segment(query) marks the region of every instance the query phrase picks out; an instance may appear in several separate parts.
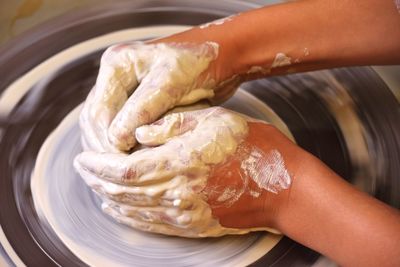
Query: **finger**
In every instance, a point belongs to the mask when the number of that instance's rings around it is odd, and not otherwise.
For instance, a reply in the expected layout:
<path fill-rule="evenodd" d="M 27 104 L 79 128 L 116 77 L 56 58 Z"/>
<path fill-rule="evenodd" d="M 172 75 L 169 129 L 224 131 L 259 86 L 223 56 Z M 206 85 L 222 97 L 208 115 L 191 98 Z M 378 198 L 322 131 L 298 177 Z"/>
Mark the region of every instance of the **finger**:
<path fill-rule="evenodd" d="M 79 118 L 79 123 L 81 131 L 81 138 L 84 151 L 85 150 L 102 151 L 103 149 L 98 137 L 97 134 L 100 131 L 95 131 L 93 126 L 92 124 L 92 120 L 89 115 L 89 113 L 93 100 L 94 92 L 93 88 L 89 93 L 83 105 Z"/>
<path fill-rule="evenodd" d="M 110 125 L 109 134 L 110 141 L 119 149 L 123 151 L 127 151 L 133 147 L 136 143 L 135 136 L 135 129 L 141 126 L 155 121 L 163 114 L 170 109 L 175 106 L 178 98 L 180 99 L 179 92 L 176 92 L 172 89 L 168 89 L 168 79 L 167 68 L 163 69 L 159 67 L 159 71 L 154 70 L 146 76 L 136 90 L 126 102 Z"/>
<path fill-rule="evenodd" d="M 138 187 L 134 186 L 121 185 L 104 180 L 97 177 L 92 173 L 84 169 L 79 170 L 80 175 L 87 185 L 102 198 L 109 199 L 122 204 L 139 207 L 150 207 L 159 206 L 167 208 L 175 207 L 184 210 L 189 210 L 193 208 L 193 204 L 188 199 L 175 197 L 171 198 L 169 193 L 182 184 L 170 180 L 156 186 L 142 186 Z"/>
<path fill-rule="evenodd" d="M 177 207 L 183 210 L 192 208 L 192 203 L 187 200 L 166 199 L 162 197 L 156 197 L 147 195 L 142 192 L 140 193 L 124 192 L 124 190 L 120 188 L 118 193 L 115 192 L 118 186 L 127 186 L 123 185 L 112 184 L 114 192 L 110 193 L 110 190 L 105 187 L 99 186 L 98 183 L 89 185 L 88 179 L 84 178 L 85 182 L 90 186 L 92 190 L 96 192 L 100 197 L 108 199 L 126 205 L 137 207 L 143 207 L 147 208 L 152 207 L 161 207 L 168 208 Z M 99 177 L 95 179 L 100 180 Z"/>
<path fill-rule="evenodd" d="M 136 57 L 135 48 L 127 45 L 115 45 L 110 47 L 103 53 L 99 70 L 99 73 L 96 80 L 95 95 L 95 102 L 103 101 L 111 110 L 118 111 L 136 87 L 138 83 L 137 75 L 135 65 L 135 61 Z"/>
<path fill-rule="evenodd" d="M 92 89 L 83 105 L 83 107 L 79 117 L 79 123 L 81 131 L 82 140 L 82 144 L 85 151 L 90 150 L 98 152 L 119 152 L 109 142 L 107 132 L 109 124 L 109 119 L 105 118 L 99 114 L 105 113 L 101 111 L 100 105 L 94 108 L 94 93 L 95 89 Z"/>
<path fill-rule="evenodd" d="M 118 177 L 124 177 L 126 168 L 125 160 L 127 156 L 123 154 L 109 153 L 100 153 L 92 151 L 87 151 L 82 153 L 75 157 L 74 162 L 74 166 L 81 176 L 87 176 L 100 178 L 106 180 L 114 180 Z"/>
<path fill-rule="evenodd" d="M 136 131 L 136 138 L 138 142 L 144 145 L 151 146 L 155 146 L 160 145 L 165 143 L 172 138 L 183 134 L 187 132 L 195 129 L 199 121 L 206 119 L 210 116 L 218 116 L 230 112 L 230 111 L 224 109 L 219 107 L 213 107 L 204 109 L 170 114 L 166 116 L 158 121 L 152 124 L 139 127 Z"/>
<path fill-rule="evenodd" d="M 158 153 L 157 150 L 153 151 L 144 149 L 136 152 L 128 156 L 121 153 L 98 153 L 90 151 L 79 154 L 74 161 L 74 166 L 81 175 L 86 171 L 101 179 L 124 185 L 142 185 L 154 183 L 159 183 L 163 181 L 167 181 L 176 176 L 177 170 L 180 166 L 172 168 L 168 154 L 169 153 Z M 159 154 L 157 158 L 153 156 Z"/>
<path fill-rule="evenodd" d="M 191 112 L 185 112 L 170 114 L 159 120 L 149 125 L 145 125 L 140 127 L 136 129 L 136 138 L 138 142 L 144 145 L 151 146 L 157 146 L 166 143 L 169 139 L 182 134 L 195 128 L 198 122 L 198 119 L 202 112 L 198 111 L 193 111 Z"/>
<path fill-rule="evenodd" d="M 83 169 L 79 171 L 80 175 L 87 185 L 97 194 L 104 199 L 109 199 L 123 204 L 130 205 L 147 207 L 154 206 L 166 206 L 170 203 L 165 203 L 162 199 L 156 198 L 152 196 L 147 195 L 134 188 L 130 190 L 126 188 L 128 186 L 113 183 L 100 179 L 90 172 Z"/>
<path fill-rule="evenodd" d="M 105 198 L 105 201 L 109 207 L 115 208 L 120 214 L 124 216 L 136 218 L 136 219 L 152 223 L 162 223 L 172 225 L 176 225 L 180 224 L 182 226 L 188 225 L 190 223 L 190 219 L 186 218 L 187 217 L 184 211 L 178 208 L 172 207 L 167 208 L 162 206 L 157 206 L 147 207 L 128 205 L 118 202 L 113 201 Z"/>
<path fill-rule="evenodd" d="M 210 103 L 206 100 L 202 100 L 193 104 L 180 106 L 177 106 L 170 110 L 164 115 L 166 115 L 183 112 L 187 112 L 192 111 L 201 110 L 205 109 L 210 108 Z"/>
<path fill-rule="evenodd" d="M 134 67 L 135 61 L 134 49 L 129 46 L 117 45 L 109 48 L 103 53 L 99 70 L 95 85 L 87 98 L 80 117 L 80 126 L 86 136 L 86 142 L 93 150 L 101 152 L 106 151 L 117 151 L 108 141 L 108 129 L 111 122 L 138 84 L 136 72 Z"/>
<path fill-rule="evenodd" d="M 188 229 L 169 224 L 162 222 L 158 223 L 147 221 L 145 220 L 150 220 L 147 218 L 153 218 L 158 217 L 153 214 L 150 215 L 149 212 L 142 217 L 138 216 L 127 216 L 121 213 L 120 208 L 107 201 L 102 204 L 102 208 L 105 213 L 109 215 L 115 219 L 119 222 L 130 226 L 136 229 L 143 231 L 162 234 L 168 235 L 188 237 L 197 237 L 196 233 L 192 231 L 188 231 Z"/>

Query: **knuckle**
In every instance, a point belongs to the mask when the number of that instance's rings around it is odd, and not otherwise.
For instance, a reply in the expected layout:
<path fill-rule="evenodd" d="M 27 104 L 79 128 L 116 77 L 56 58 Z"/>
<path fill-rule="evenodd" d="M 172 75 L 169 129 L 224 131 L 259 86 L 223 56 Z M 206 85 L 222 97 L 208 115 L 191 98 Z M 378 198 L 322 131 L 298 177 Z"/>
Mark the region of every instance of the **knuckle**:
<path fill-rule="evenodd" d="M 130 182 L 135 180 L 137 176 L 137 173 L 135 169 L 130 167 L 125 167 L 124 174 L 122 178 L 122 182 Z"/>

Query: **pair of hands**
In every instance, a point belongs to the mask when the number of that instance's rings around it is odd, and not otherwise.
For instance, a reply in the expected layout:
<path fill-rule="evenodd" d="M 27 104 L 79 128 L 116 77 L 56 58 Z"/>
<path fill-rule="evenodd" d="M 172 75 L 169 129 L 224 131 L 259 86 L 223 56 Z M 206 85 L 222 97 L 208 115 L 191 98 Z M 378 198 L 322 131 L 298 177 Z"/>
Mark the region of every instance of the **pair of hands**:
<path fill-rule="evenodd" d="M 293 149 L 294 145 L 272 126 L 219 107 L 201 110 L 170 114 L 157 121 L 164 113 L 176 106 L 191 104 L 205 98 L 218 101 L 234 92 L 236 80 L 220 81 L 213 68 L 218 56 L 218 45 L 213 43 L 191 44 L 149 44 L 136 43 L 124 45 L 118 45 L 108 48 L 102 57 L 98 78 L 84 105 L 80 119 L 84 152 L 76 157 L 74 165 L 84 180 L 103 200 L 103 210 L 119 221 L 141 230 L 190 237 L 218 236 L 226 234 L 246 233 L 252 230 L 271 230 L 266 226 L 273 226 L 273 219 L 277 210 L 269 195 L 289 187 L 291 178 L 283 160 L 288 149 Z M 132 152 L 137 141 L 143 147 Z"/>

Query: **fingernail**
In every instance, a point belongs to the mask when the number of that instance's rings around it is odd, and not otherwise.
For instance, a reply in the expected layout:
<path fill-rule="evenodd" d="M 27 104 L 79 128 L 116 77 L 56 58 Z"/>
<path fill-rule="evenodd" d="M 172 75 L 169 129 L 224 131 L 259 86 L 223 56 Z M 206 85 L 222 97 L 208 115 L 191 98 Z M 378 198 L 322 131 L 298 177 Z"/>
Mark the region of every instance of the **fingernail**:
<path fill-rule="evenodd" d="M 135 136 L 138 142 L 142 143 L 143 140 L 147 140 L 146 139 L 148 128 L 148 126 L 142 126 L 138 128 L 137 128 L 135 132 Z"/>
<path fill-rule="evenodd" d="M 163 135 L 158 132 L 157 131 L 154 127 L 158 127 L 156 126 L 146 125 L 140 127 L 136 129 L 135 135 L 138 142 L 144 145 L 151 146 L 156 146 L 165 143 L 166 139 Z"/>

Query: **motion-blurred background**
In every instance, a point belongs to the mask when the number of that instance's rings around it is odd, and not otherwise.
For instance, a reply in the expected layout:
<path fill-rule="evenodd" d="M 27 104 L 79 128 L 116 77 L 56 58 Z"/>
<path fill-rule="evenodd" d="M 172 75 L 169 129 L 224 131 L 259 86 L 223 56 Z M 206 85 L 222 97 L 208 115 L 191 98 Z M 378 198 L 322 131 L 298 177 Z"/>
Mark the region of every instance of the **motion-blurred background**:
<path fill-rule="evenodd" d="M 26 31 L 39 25 L 48 24 L 52 23 L 52 19 L 69 12 L 74 12 L 83 8 L 90 6 L 102 4 L 105 2 L 113 3 L 118 1 L 90 0 L 0 0 L 0 46 L 16 36 L 23 36 Z M 330 83 L 319 83 L 320 81 L 325 82 L 323 74 L 319 74 L 314 77 L 317 82 L 314 84 L 305 84 L 302 86 L 299 85 L 299 81 L 315 81 L 307 76 L 300 76 L 290 75 L 286 77 L 280 77 L 274 78 L 258 83 L 253 83 L 250 87 L 268 87 L 270 90 L 275 88 L 277 92 L 288 89 L 286 90 L 292 93 L 294 97 L 289 99 L 288 102 L 301 98 L 299 96 L 306 96 L 306 93 L 310 91 L 320 93 L 322 86 L 320 85 L 325 85 L 329 89 Z M 337 114 L 330 114 L 331 118 L 338 119 L 338 125 L 344 128 L 337 128 L 338 132 L 342 133 L 344 137 L 348 136 L 349 143 L 350 145 L 358 143 L 354 141 L 360 140 L 365 142 L 366 147 L 370 149 L 371 155 L 375 152 L 381 152 L 375 148 L 382 143 L 386 140 L 383 134 L 389 132 L 395 141 L 400 139 L 400 132 L 395 132 L 391 133 L 390 130 L 394 127 L 387 129 L 377 129 L 373 128 L 372 134 L 373 138 L 368 139 L 364 135 L 360 136 L 360 139 L 354 139 L 354 132 L 352 132 L 353 127 L 350 127 L 355 124 L 352 120 L 346 121 L 348 120 L 342 121 L 343 125 L 340 124 L 340 118 L 345 119 L 350 118 L 346 112 L 350 109 L 343 109 Z M 349 89 L 358 89 L 355 91 L 349 91 L 350 93 L 359 92 L 361 97 L 363 92 L 367 92 L 368 87 L 363 83 L 367 80 L 363 78 L 371 77 L 369 70 L 358 70 L 353 72 L 340 71 L 337 76 L 342 79 L 340 80 L 344 86 Z M 378 67 L 374 66 L 372 70 L 376 71 L 389 88 L 400 103 L 400 66 L 392 66 Z M 11 233 L 14 229 L 9 227 L 7 230 L 3 223 L 2 225 L 0 219 L 0 267 L 9 265 L 13 266 L 10 259 L 4 258 L 1 256 L 5 256 L 7 251 L 11 259 L 13 255 L 12 242 L 4 242 L 5 236 L 2 231 Z M 26 201 L 30 201 L 28 191 L 24 189 L 25 184 L 15 182 L 17 176 L 22 177 L 21 173 L 15 172 L 19 169 L 14 168 L 14 176 L 10 176 L 10 180 L 14 179 L 14 188 L 20 188 L 18 192 L 23 192 L 19 194 L 15 193 L 16 196 L 23 196 L 20 198 L 26 199 Z M 321 98 L 321 103 L 325 103 L 323 97 L 328 97 L 332 96 L 334 107 L 340 107 L 340 100 L 336 94 L 330 95 L 326 94 L 321 96 L 322 95 L 315 94 Z M 262 4 L 273 3 L 279 2 L 272 0 L 236 0 L 231 3 L 244 2 Z M 364 117 L 360 116 L 359 120 L 366 123 L 360 124 L 362 130 L 367 129 L 363 127 L 369 123 L 372 125 L 376 125 L 379 120 L 370 120 L 370 117 L 366 116 Z M 363 101 L 356 97 L 353 98 L 354 102 L 361 105 L 356 109 L 355 114 L 359 116 L 366 109 Z M 385 192 L 390 191 L 394 183 L 392 183 L 387 186 L 379 187 L 376 193 L 385 196 Z M 29 251 L 25 251 L 20 248 L 19 250 L 20 254 L 28 258 L 36 256 Z M 57 75 L 61 76 L 65 74 L 66 80 L 70 81 L 69 71 L 62 70 Z M 13 162 L 7 158 L 7 151 L 0 149 L 4 154 L 3 162 Z M 398 104 L 396 108 L 393 109 L 393 113 L 398 114 L 398 119 L 400 116 L 400 107 Z M 0 168 L 0 181 L 6 177 L 6 175 L 4 175 L 5 169 Z M 3 208 L 9 203 L 2 201 L 4 202 L 0 202 L 0 206 L 4 214 L 7 212 Z M 351 149 L 355 146 L 350 146 L 347 148 L 349 154 L 356 153 L 355 149 Z M 298 103 L 300 107 L 304 107 L 304 111 L 309 106 L 307 100 L 304 106 L 302 103 Z M 196 3 L 200 3 L 204 0 L 182 0 L 184 1 Z M 299 91 L 292 91 L 296 87 L 303 87 L 300 94 L 296 95 Z M 92 59 L 83 58 L 81 61 L 77 61 L 78 63 L 88 61 L 90 63 Z M 6 142 L 2 140 L 3 136 L 2 128 L 0 126 L 0 141 Z M 23 247 L 24 243 L 18 239 L 17 246 Z M 168 2 L 163 0 L 156 0 L 157 4 Z M 12 188 L 8 189 L 0 187 L 0 195 L 3 190 L 12 190 Z M 325 262 L 317 266 L 328 266 L 329 263 Z M 375 180 L 369 184 L 373 188 L 375 188 Z M 375 80 L 380 81 L 380 78 L 376 79 L 374 75 L 371 79 L 371 82 Z M 396 147 L 385 146 L 385 148 L 396 150 Z M 145 2 L 142 0 L 130 0 L 133 2 Z M 21 231 L 19 230 L 22 229 L 15 226 L 15 232 Z M 41 248 L 45 251 L 47 249 L 42 243 Z M 4 73 L 0 72 L 0 76 L 4 80 Z M 396 124 L 394 120 L 390 120 L 393 125 L 387 125 L 392 126 Z M 391 160 L 384 158 L 384 162 L 391 162 Z M 393 177 L 393 181 L 398 181 L 398 177 Z M 27 48 L 31 51 L 35 50 L 30 46 Z M 337 92 L 334 90 L 326 90 L 326 92 Z M 377 108 L 372 111 L 379 109 L 379 105 L 374 103 Z M 47 92 L 51 92 L 55 88 L 50 88 Z M 29 144 L 25 146 L 20 145 L 24 149 L 30 145 Z M 53 245 L 50 241 L 48 245 L 49 248 Z M 34 233 L 30 232 L 32 236 L 39 235 Z M 54 108 L 50 113 L 56 113 Z M 353 168 L 355 174 L 358 168 Z M 398 200 L 398 194 L 393 194 Z M 306 116 L 302 117 L 306 117 L 309 123 L 310 118 Z M 32 161 L 36 155 L 32 154 Z M 331 111 L 328 106 L 325 110 Z M 286 108 L 281 104 L 282 110 Z M 17 146 L 18 142 L 11 145 Z M 371 83 L 371 89 L 375 86 Z M 253 90 L 255 93 L 261 90 Z M 392 162 L 392 164 L 398 164 L 398 162 Z M 38 229 L 28 225 L 32 229 Z M 287 266 L 280 262 L 281 266 Z M 368 106 L 372 110 L 373 106 Z M 28 180 L 30 175 L 26 175 Z M 272 98 L 265 97 L 267 100 Z M 387 116 L 382 115 L 383 119 Z M 307 80 L 304 78 L 306 77 L 310 78 Z M 359 75 L 364 73 L 365 76 Z M 42 51 L 44 55 L 47 53 Z M 13 68 L 18 69 L 14 65 Z M 296 126 L 292 128 L 296 130 Z M 219 0 L 215 0 L 213 1 L 218 2 Z M 19 203 L 24 203 L 25 200 Z M 0 53 L 0 60 L 2 55 Z M 0 87 L 1 91 L 4 89 Z M 377 97 L 376 100 L 380 100 Z M 383 111 L 381 114 L 385 114 Z M 21 154 L 25 154 L 22 151 Z M 386 164 L 384 169 L 387 167 Z"/>

